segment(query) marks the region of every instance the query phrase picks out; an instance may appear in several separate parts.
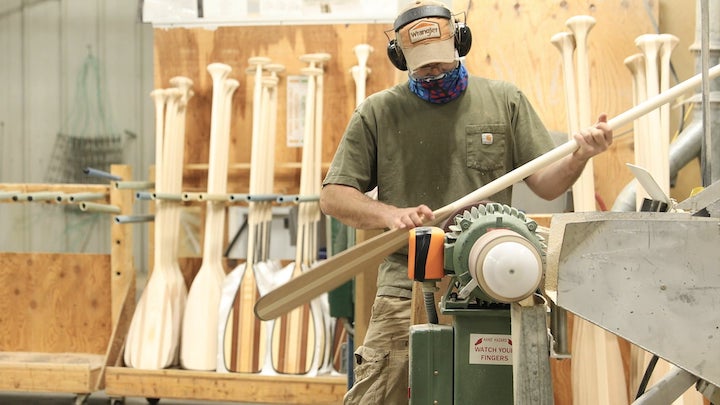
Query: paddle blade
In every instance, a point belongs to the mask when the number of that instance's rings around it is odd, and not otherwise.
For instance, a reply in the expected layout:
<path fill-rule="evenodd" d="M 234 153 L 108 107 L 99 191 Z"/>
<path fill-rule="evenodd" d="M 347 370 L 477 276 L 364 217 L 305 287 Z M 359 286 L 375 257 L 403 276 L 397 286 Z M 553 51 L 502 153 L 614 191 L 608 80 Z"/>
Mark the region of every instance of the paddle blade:
<path fill-rule="evenodd" d="M 259 296 L 252 268 L 247 268 L 245 272 L 226 322 L 223 344 L 225 368 L 231 372 L 259 373 L 263 366 L 262 362 L 265 358 L 266 342 L 266 329 L 258 318 L 253 315 L 253 308 Z"/>
<path fill-rule="evenodd" d="M 277 318 L 290 310 L 308 302 L 323 293 L 343 284 L 368 268 L 362 265 L 380 256 L 386 256 L 402 247 L 406 241 L 406 230 L 392 230 L 383 233 L 323 261 L 315 267 L 295 277 L 288 282 L 260 298 L 255 306 L 255 313 L 261 320 L 269 320 Z"/>
<path fill-rule="evenodd" d="M 201 268 L 194 280 L 189 291 L 182 324 L 180 363 L 185 369 L 210 371 L 217 369 L 217 350 L 218 310 L 222 286 L 222 281 L 212 269 L 206 266 Z"/>
<path fill-rule="evenodd" d="M 272 359 L 273 367 L 278 373 L 300 375 L 309 373 L 312 369 L 317 347 L 316 324 L 315 313 L 311 309 L 310 305 L 306 304 L 299 307 L 282 316 L 274 322 L 272 338 Z"/>

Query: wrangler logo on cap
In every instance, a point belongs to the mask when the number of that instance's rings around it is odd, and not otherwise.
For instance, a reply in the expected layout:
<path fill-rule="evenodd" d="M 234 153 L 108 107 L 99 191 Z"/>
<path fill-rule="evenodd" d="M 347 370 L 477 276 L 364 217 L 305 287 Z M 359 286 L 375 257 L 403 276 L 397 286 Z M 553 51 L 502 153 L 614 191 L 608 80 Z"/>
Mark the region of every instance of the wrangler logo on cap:
<path fill-rule="evenodd" d="M 411 43 L 415 43 L 424 40 L 434 38 L 441 38 L 441 32 L 439 24 L 435 22 L 427 21 L 421 21 L 408 30 L 408 33 Z"/>

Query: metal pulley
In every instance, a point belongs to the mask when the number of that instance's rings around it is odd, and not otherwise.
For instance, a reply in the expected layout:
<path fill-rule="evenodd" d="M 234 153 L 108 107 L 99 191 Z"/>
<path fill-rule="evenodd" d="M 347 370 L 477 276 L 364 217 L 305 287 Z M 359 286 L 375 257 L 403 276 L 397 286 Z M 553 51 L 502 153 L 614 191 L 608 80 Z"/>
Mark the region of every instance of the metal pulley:
<path fill-rule="evenodd" d="M 489 302 L 509 303 L 520 301 L 534 293 L 541 283 L 543 274 L 543 256 L 544 248 L 541 237 L 535 233 L 537 224 L 515 208 L 497 203 L 491 203 L 472 207 L 451 219 L 454 223 L 448 226 L 445 241 L 445 272 L 454 274 L 458 287 L 457 300 L 462 301 L 474 298 Z"/>
<path fill-rule="evenodd" d="M 543 272 L 542 259 L 537 249 L 528 240 L 512 230 L 506 229 L 489 230 L 473 244 L 468 259 L 468 270 L 472 279 L 482 291 L 496 301 L 507 303 L 519 301 L 529 296 L 536 291 L 541 281 Z"/>

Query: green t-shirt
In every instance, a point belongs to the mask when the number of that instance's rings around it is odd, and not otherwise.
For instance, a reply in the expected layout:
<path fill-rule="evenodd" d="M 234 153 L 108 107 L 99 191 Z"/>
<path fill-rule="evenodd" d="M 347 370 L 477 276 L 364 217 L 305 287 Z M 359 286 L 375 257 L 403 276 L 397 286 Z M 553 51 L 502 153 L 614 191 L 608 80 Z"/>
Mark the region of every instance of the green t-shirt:
<path fill-rule="evenodd" d="M 446 104 L 432 104 L 411 93 L 407 82 L 370 96 L 353 113 L 323 184 L 342 184 L 366 192 L 378 186 L 378 200 L 399 207 L 406 207 L 424 204 L 435 210 L 455 201 L 495 179 L 550 150 L 554 145 L 548 132 L 525 96 L 512 84 L 471 76 L 466 91 L 456 99 Z M 378 295 L 411 297 L 412 282 L 407 275 L 407 258 L 401 253 L 391 255 L 380 267 L 378 278 Z M 511 187 L 487 199 L 508 205 L 511 200 Z"/>

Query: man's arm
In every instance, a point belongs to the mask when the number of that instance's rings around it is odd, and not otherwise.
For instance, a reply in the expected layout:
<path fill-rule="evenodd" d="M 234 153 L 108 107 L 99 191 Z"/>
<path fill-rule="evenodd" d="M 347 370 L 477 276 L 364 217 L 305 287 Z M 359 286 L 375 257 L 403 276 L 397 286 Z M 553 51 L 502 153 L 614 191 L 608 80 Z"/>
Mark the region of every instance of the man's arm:
<path fill-rule="evenodd" d="M 587 128 L 574 135 L 579 147 L 573 154 L 569 155 L 549 166 L 527 177 L 525 181 L 531 190 L 540 197 L 549 200 L 556 198 L 568 190 L 579 177 L 590 158 L 606 150 L 612 144 L 613 132 L 607 124 L 607 115 L 602 113 L 594 126 Z"/>
<path fill-rule="evenodd" d="M 411 228 L 422 225 L 423 221 L 434 218 L 432 210 L 423 204 L 416 207 L 400 208 L 374 200 L 352 187 L 336 184 L 328 184 L 323 187 L 320 194 L 320 205 L 322 212 L 336 218 L 346 225 L 360 229 L 381 229 L 385 228 L 396 229 Z"/>

